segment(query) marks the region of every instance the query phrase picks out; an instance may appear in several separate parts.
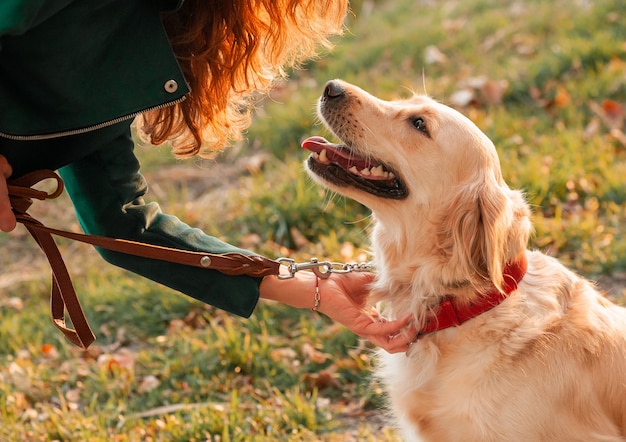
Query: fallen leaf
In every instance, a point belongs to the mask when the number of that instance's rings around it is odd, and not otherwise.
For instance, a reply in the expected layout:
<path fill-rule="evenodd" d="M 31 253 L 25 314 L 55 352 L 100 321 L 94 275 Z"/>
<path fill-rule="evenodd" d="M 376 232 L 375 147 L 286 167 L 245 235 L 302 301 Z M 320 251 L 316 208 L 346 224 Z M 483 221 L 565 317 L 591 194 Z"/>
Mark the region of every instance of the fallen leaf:
<path fill-rule="evenodd" d="M 470 89 L 463 89 L 453 93 L 450 97 L 449 100 L 452 105 L 456 107 L 464 107 L 470 104 L 475 97 L 474 91 Z"/>
<path fill-rule="evenodd" d="M 311 389 L 316 388 L 321 390 L 330 388 L 333 389 L 340 389 L 341 385 L 338 380 L 339 376 L 335 373 L 332 373 L 326 370 L 322 370 L 322 371 L 316 374 L 311 374 L 305 377 L 305 380 L 310 388 Z"/>
<path fill-rule="evenodd" d="M 425 47 L 424 60 L 426 64 L 438 64 L 443 63 L 447 61 L 446 55 L 433 45 Z"/>
<path fill-rule="evenodd" d="M 52 360 L 58 359 L 59 355 L 58 351 L 55 346 L 54 346 L 50 344 L 43 344 L 41 348 L 42 353 L 45 358 Z"/>
<path fill-rule="evenodd" d="M 160 381 L 156 376 L 152 375 L 148 375 L 141 380 L 137 389 L 138 393 L 141 394 L 149 392 L 155 389 L 160 385 Z"/>
<path fill-rule="evenodd" d="M 98 357 L 97 362 L 99 366 L 108 370 L 112 370 L 118 368 L 130 371 L 134 370 L 135 357 L 131 351 L 126 349 L 120 349 L 117 353 L 113 354 L 103 354 Z"/>
<path fill-rule="evenodd" d="M 22 391 L 26 391 L 30 389 L 32 384 L 32 381 L 25 369 L 15 362 L 11 362 L 8 367 L 8 375 L 9 373 L 11 383 L 18 389 Z"/>
<path fill-rule="evenodd" d="M 184 320 L 178 318 L 174 318 L 168 323 L 167 330 L 168 334 L 177 334 L 184 331 L 184 330 L 188 329 L 188 327 Z"/>
<path fill-rule="evenodd" d="M 193 329 L 201 329 L 206 327 L 207 321 L 204 316 L 204 311 L 201 309 L 192 309 L 183 319 L 184 324 Z M 171 333 L 173 331 L 168 329 Z"/>
<path fill-rule="evenodd" d="M 21 360 L 28 360 L 32 359 L 32 356 L 29 350 L 27 349 L 19 349 L 16 354 L 16 359 Z"/>
<path fill-rule="evenodd" d="M 624 110 L 623 106 L 619 103 L 615 101 L 609 99 L 605 99 L 602 103 L 602 108 L 608 117 L 614 119 L 623 118 L 624 114 Z"/>
<path fill-rule="evenodd" d="M 602 105 L 595 102 L 590 102 L 589 105 L 590 109 L 599 117 L 609 130 L 622 128 L 624 121 L 624 110 L 622 105 L 612 100 L 603 100 Z"/>
<path fill-rule="evenodd" d="M 65 394 L 65 397 L 68 402 L 74 403 L 78 403 L 80 400 L 80 396 L 81 390 L 77 388 L 73 389 L 69 389 Z"/>
<path fill-rule="evenodd" d="M 481 93 L 484 98 L 486 102 L 492 105 L 496 105 L 501 103 L 505 92 L 508 87 L 508 82 L 505 80 L 497 81 L 491 80 L 487 80 L 481 88 Z"/>
<path fill-rule="evenodd" d="M 40 414 L 33 408 L 29 408 L 24 411 L 20 417 L 20 419 L 24 420 L 25 421 L 36 421 L 36 420 L 40 421 L 44 420 Z"/>
<path fill-rule="evenodd" d="M 1 304 L 7 307 L 12 310 L 19 311 L 23 310 L 23 301 L 21 298 L 17 297 L 9 297 L 5 302 Z"/>
<path fill-rule="evenodd" d="M 10 407 L 13 410 L 24 410 L 30 407 L 30 405 L 26 395 L 22 392 L 15 392 L 7 396 L 6 401 L 6 405 Z"/>
<path fill-rule="evenodd" d="M 312 345 L 308 343 L 304 343 L 302 347 L 302 352 L 304 357 L 308 360 L 315 363 L 320 364 L 326 362 L 328 355 L 317 350 Z"/>
<path fill-rule="evenodd" d="M 570 95 L 564 87 L 559 86 L 557 88 L 555 96 L 553 100 L 555 106 L 560 107 L 565 107 L 569 105 L 571 101 L 571 99 Z"/>
<path fill-rule="evenodd" d="M 274 349 L 270 352 L 270 358 L 275 362 L 287 360 L 289 361 L 294 360 L 297 356 L 297 352 L 293 348 L 287 347 L 280 348 Z"/>

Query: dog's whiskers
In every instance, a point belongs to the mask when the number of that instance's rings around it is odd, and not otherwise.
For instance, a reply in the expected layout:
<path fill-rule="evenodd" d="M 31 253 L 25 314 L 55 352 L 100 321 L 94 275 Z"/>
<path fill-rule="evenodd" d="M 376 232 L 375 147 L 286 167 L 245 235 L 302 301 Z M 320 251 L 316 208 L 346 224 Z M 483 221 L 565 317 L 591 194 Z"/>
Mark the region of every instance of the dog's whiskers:
<path fill-rule="evenodd" d="M 325 193 L 325 199 L 327 200 L 325 205 L 324 210 L 325 211 L 329 210 L 331 204 L 336 197 L 340 197 L 342 196 L 337 193 L 327 189 Z"/>

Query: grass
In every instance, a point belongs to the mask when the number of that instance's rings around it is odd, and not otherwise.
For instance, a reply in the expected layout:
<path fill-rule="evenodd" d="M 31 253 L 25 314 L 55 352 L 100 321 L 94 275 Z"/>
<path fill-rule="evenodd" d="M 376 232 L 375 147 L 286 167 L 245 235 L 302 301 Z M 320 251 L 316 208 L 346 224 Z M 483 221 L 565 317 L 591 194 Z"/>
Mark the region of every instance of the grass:
<path fill-rule="evenodd" d="M 326 80 L 339 77 L 355 83 L 386 99 L 425 91 L 444 102 L 454 104 L 457 91 L 473 94 L 470 102 L 456 105 L 493 139 L 500 153 L 504 176 L 512 187 L 524 189 L 533 207 L 536 232 L 531 245 L 556 256 L 581 274 L 608 282 L 614 297 L 625 301 L 626 241 L 622 233 L 626 220 L 626 146 L 622 133 L 626 98 L 626 31 L 623 2 L 608 0 L 589 2 L 564 0 L 516 2 L 479 0 L 430 2 L 353 1 L 354 15 L 349 18 L 349 33 L 337 40 L 334 52 L 296 72 L 260 107 L 247 144 L 236 146 L 215 161 L 174 161 L 166 148 L 138 148 L 154 194 L 167 211 L 208 232 L 271 257 L 284 256 L 305 259 L 315 256 L 344 261 L 366 259 L 369 212 L 358 204 L 326 193 L 305 177 L 299 143 L 304 137 L 325 132 L 315 123 L 314 104 Z M 67 441 L 270 441 L 397 441 L 397 434 L 383 422 L 381 388 L 369 375 L 373 361 L 370 346 L 322 316 L 262 302 L 249 320 L 234 317 L 102 263 L 90 247 L 58 240 L 98 340 L 86 353 L 69 346 L 48 320 L 49 269 L 33 242 L 19 229 L 11 235 L 0 235 L 0 247 L 8 252 L 0 257 L 0 440 Z M 34 206 L 30 212 L 50 225 L 77 229 L 66 196 L 59 201 Z M 268 158 L 261 173 L 245 166 L 247 158 L 261 154 Z M 424 54 L 444 54 L 429 63 Z"/>

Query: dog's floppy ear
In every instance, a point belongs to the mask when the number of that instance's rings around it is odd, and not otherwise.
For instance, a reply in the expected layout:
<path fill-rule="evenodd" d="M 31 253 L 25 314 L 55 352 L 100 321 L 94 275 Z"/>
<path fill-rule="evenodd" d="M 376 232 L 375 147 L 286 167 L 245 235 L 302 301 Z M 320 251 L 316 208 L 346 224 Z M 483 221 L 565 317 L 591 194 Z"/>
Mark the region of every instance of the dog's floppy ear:
<path fill-rule="evenodd" d="M 452 267 L 462 272 L 462 277 L 472 282 L 477 286 L 483 286 L 488 281 L 501 290 L 503 280 L 502 271 L 508 260 L 517 257 L 525 248 L 529 233 L 527 214 L 527 208 L 520 195 L 516 195 L 505 185 L 500 183 L 492 175 L 482 180 L 462 188 L 443 212 L 438 224 L 441 228 L 438 233 L 438 241 L 442 253 Z"/>

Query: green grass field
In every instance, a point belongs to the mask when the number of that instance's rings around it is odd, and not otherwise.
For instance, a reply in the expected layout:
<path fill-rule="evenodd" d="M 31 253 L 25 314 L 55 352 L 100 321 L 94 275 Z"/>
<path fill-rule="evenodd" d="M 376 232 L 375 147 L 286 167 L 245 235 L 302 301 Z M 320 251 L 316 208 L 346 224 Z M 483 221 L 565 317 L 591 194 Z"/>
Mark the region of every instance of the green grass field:
<path fill-rule="evenodd" d="M 410 0 L 353 2 L 346 35 L 337 40 L 334 51 L 292 73 L 259 108 L 246 143 L 232 147 L 216 160 L 174 160 L 166 147 L 138 147 L 151 188 L 151 195 L 166 211 L 207 232 L 270 257 L 287 256 L 305 260 L 312 256 L 342 261 L 367 259 L 368 210 L 358 204 L 327 193 L 307 179 L 301 165 L 306 155 L 298 148 L 302 138 L 325 132 L 315 119 L 314 104 L 327 79 L 344 78 L 385 99 L 425 92 L 465 113 L 495 141 L 509 186 L 524 189 L 533 208 L 536 231 L 531 246 L 546 251 L 585 276 L 595 279 L 617 300 L 626 303 L 626 139 L 624 123 L 626 100 L 626 7 L 622 0 L 567 0 L 512 2 L 481 0 L 414 1 Z M 323 316 L 262 302 L 250 319 L 239 319 L 105 264 L 89 246 L 58 240 L 98 341 L 85 353 L 67 344 L 48 319 L 49 269 L 37 247 L 22 227 L 10 234 L 0 234 L 0 441 L 397 441 L 397 437 L 384 421 L 382 388 L 371 379 L 372 347 Z M 78 230 L 67 197 L 54 202 L 36 204 L 30 212 L 50 226 Z"/>

